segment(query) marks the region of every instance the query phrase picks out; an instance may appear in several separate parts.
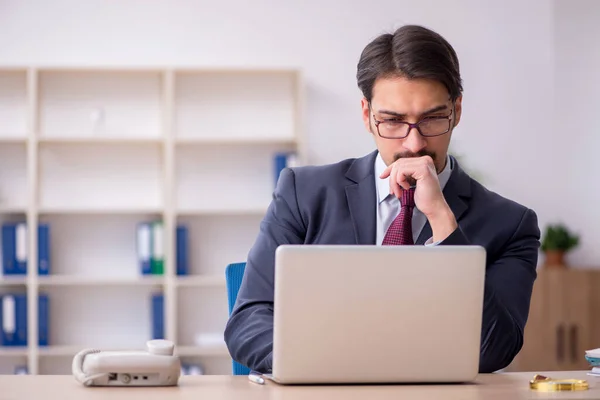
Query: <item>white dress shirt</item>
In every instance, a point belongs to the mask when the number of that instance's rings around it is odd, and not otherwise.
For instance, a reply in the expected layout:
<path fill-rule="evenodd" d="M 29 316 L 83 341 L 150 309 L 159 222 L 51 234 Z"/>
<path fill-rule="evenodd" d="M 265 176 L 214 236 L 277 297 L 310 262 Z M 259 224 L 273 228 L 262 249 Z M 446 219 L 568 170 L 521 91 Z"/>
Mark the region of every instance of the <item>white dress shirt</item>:
<path fill-rule="evenodd" d="M 377 227 L 376 244 L 381 245 L 387 230 L 400 211 L 401 206 L 400 200 L 392 194 L 389 194 L 389 177 L 382 179 L 379 177 L 387 167 L 379 152 L 375 161 L 375 175 L 377 194 Z M 412 221 L 412 226 L 413 236 L 415 244 L 426 222 L 425 215 L 415 207 L 413 212 Z M 447 161 L 443 171 L 437 175 L 442 191 L 450 177 L 453 167 L 451 158 L 447 155 Z M 428 239 L 427 244 L 431 244 L 431 238 Z"/>

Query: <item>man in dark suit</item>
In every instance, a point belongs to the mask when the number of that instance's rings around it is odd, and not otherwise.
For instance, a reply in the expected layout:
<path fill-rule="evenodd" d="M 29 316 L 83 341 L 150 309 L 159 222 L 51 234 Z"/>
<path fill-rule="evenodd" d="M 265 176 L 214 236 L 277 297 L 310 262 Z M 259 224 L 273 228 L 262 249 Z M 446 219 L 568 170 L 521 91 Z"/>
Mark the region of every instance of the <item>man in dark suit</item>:
<path fill-rule="evenodd" d="M 392 34 L 381 35 L 365 47 L 358 64 L 357 74 L 358 85 L 363 94 L 362 113 L 365 127 L 375 140 L 377 150 L 363 158 L 343 160 L 337 164 L 286 169 L 282 172 L 256 241 L 248 256 L 245 274 L 234 309 L 225 329 L 225 339 L 233 359 L 256 371 L 269 372 L 272 367 L 274 288 L 274 256 L 277 246 L 284 244 L 479 245 L 486 248 L 487 259 L 479 372 L 491 372 L 507 367 L 521 348 L 536 271 L 540 233 L 535 212 L 490 191 L 468 176 L 448 150 L 452 132 L 462 117 L 462 86 L 457 56 L 448 42 L 435 32 L 419 26 L 404 26 Z"/>

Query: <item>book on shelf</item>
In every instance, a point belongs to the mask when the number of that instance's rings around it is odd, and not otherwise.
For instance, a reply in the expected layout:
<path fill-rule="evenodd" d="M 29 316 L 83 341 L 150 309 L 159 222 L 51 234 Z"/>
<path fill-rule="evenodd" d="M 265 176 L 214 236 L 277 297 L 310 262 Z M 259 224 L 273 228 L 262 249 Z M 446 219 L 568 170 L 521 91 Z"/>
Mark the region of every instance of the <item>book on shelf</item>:
<path fill-rule="evenodd" d="M 164 272 L 164 227 L 162 221 L 154 221 L 152 224 L 152 249 L 151 268 L 152 274 L 157 275 L 162 275 Z"/>
<path fill-rule="evenodd" d="M 50 231 L 49 224 L 39 224 L 38 229 L 38 275 L 49 275 L 50 271 Z"/>
<path fill-rule="evenodd" d="M 28 340 L 27 294 L 16 292 L 14 293 L 5 293 L 0 296 L 0 320 L 2 324 L 0 328 L 0 346 L 28 346 Z M 41 293 L 38 297 L 38 342 L 39 346 L 47 346 L 49 342 L 49 302 L 48 295 Z"/>
<path fill-rule="evenodd" d="M 151 339 L 165 339 L 164 326 L 164 295 L 161 293 L 154 293 L 151 297 Z"/>
<path fill-rule="evenodd" d="M 40 294 L 38 297 L 38 346 L 48 346 L 49 344 L 49 298 L 47 294 Z"/>
<path fill-rule="evenodd" d="M 6 223 L 2 225 L 3 275 L 25 275 L 27 272 L 26 264 L 27 256 L 27 228 L 25 222 L 19 222 L 15 223 Z"/>
<path fill-rule="evenodd" d="M 137 229 L 137 254 L 141 275 L 164 275 L 164 242 L 163 225 L 162 221 L 157 220 L 155 221 L 147 221 L 139 223 Z"/>
<path fill-rule="evenodd" d="M 4 275 L 26 275 L 27 271 L 29 256 L 28 233 L 27 224 L 24 222 L 16 222 L 12 223 L 4 223 L 2 226 L 2 236 L 1 240 L 2 250 L 2 271 Z M 50 229 L 48 224 L 38 224 L 38 250 L 37 254 L 38 260 L 38 275 L 48 275 L 50 271 Z"/>
<path fill-rule="evenodd" d="M 151 222 L 143 222 L 137 225 L 137 254 L 140 271 L 142 275 L 152 274 L 151 263 L 151 255 L 152 239 Z"/>
<path fill-rule="evenodd" d="M 160 221 L 145 221 L 138 224 L 137 229 L 137 255 L 140 272 L 143 275 L 164 275 L 164 224 Z M 176 228 L 176 271 L 177 275 L 187 275 L 188 271 L 188 230 L 187 226 L 179 224 Z"/>
<path fill-rule="evenodd" d="M 179 276 L 188 275 L 188 230 L 187 226 L 181 224 L 176 227 L 176 274 Z"/>

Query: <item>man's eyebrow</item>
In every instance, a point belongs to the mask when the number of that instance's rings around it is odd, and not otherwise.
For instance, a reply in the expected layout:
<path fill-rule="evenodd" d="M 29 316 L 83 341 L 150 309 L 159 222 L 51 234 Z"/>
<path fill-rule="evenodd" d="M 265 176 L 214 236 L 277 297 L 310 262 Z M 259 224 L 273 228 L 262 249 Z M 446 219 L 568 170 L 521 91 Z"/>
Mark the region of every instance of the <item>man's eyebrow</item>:
<path fill-rule="evenodd" d="M 421 115 L 427 115 L 440 111 L 447 109 L 449 107 L 445 104 L 444 104 L 432 108 L 422 113 Z M 390 115 L 399 118 L 404 118 L 408 115 L 389 110 L 379 110 L 378 113 L 383 114 Z"/>

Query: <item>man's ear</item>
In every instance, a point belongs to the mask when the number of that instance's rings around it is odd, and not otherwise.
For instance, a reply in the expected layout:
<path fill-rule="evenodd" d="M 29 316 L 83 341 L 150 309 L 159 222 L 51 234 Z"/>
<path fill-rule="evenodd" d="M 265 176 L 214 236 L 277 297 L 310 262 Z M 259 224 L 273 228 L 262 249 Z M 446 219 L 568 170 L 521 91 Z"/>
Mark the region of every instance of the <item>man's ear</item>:
<path fill-rule="evenodd" d="M 456 127 L 459 123 L 461 118 L 462 112 L 462 95 L 455 100 L 455 108 L 454 127 Z"/>
<path fill-rule="evenodd" d="M 370 105 L 366 98 L 361 99 L 362 114 L 363 122 L 368 132 L 372 133 L 370 121 Z"/>

